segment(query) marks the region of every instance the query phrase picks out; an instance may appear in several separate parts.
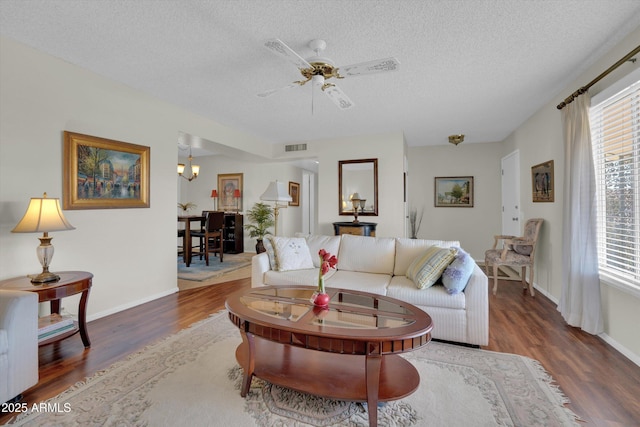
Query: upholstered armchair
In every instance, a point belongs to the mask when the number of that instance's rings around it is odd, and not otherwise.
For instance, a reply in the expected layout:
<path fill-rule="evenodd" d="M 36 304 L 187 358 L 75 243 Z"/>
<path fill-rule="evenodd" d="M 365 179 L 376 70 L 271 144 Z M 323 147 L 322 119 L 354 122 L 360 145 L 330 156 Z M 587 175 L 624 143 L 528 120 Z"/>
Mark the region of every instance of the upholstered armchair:
<path fill-rule="evenodd" d="M 494 282 L 493 291 L 494 296 L 497 292 L 498 280 L 498 266 L 521 267 L 520 279 L 525 290 L 528 287 L 532 297 L 535 296 L 533 284 L 534 272 L 534 260 L 539 232 L 544 219 L 536 218 L 527 220 L 524 231 L 524 236 L 520 237 L 503 235 L 498 235 L 494 236 L 494 241 L 493 248 L 485 252 L 485 262 L 486 274 L 490 276 L 490 267 L 492 267 L 493 278 Z M 529 282 L 527 286 L 526 278 L 526 268 L 529 267 Z M 500 240 L 502 243 L 502 247 L 498 248 Z M 504 278 L 504 280 L 516 280 L 509 278 Z"/>
<path fill-rule="evenodd" d="M 38 382 L 38 297 L 36 293 L 32 292 L 8 290 L 0 290 L 0 403 L 6 402 L 17 397 L 24 391 Z"/>

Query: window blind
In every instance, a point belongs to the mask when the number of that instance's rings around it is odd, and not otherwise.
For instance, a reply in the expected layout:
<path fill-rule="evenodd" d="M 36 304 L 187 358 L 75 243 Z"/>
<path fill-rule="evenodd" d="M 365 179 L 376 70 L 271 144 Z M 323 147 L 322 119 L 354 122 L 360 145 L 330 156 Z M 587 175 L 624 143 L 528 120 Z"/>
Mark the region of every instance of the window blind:
<path fill-rule="evenodd" d="M 625 285 L 640 289 L 640 81 L 636 81 L 628 87 L 590 108 L 590 121 L 597 190 L 598 230 L 598 250 L 599 268 L 601 273 Z"/>

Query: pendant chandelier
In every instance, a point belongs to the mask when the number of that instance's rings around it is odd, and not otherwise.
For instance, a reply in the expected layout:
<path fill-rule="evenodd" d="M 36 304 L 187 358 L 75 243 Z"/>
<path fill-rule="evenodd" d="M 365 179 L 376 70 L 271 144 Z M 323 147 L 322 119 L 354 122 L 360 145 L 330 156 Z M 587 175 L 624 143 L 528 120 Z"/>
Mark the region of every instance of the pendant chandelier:
<path fill-rule="evenodd" d="M 189 177 L 185 176 L 184 171 L 185 173 L 185 164 L 180 163 L 177 165 L 177 169 L 178 175 L 185 179 L 186 179 L 190 182 L 197 178 L 199 172 L 200 166 L 191 164 L 193 158 L 191 152 L 191 147 L 189 147 L 189 157 L 188 155 L 189 168 L 191 171 L 191 176 Z"/>

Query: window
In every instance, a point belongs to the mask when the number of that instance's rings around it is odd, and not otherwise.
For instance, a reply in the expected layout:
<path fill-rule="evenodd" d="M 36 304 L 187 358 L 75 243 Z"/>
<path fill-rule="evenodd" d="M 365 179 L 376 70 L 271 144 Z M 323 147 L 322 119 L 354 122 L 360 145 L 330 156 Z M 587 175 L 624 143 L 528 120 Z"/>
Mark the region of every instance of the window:
<path fill-rule="evenodd" d="M 590 113 L 590 120 L 597 188 L 598 228 L 598 254 L 600 274 L 606 281 L 629 287 L 634 290 L 640 290 L 640 91 L 640 81 L 634 76 L 635 82 L 612 95 L 594 97 Z"/>

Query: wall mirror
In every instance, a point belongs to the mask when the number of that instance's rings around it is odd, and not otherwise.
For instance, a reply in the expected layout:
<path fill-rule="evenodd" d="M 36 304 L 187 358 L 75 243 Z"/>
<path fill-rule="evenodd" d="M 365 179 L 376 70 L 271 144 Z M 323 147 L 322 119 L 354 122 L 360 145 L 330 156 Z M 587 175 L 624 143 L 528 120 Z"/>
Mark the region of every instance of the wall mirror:
<path fill-rule="evenodd" d="M 358 215 L 369 216 L 378 216 L 378 159 L 358 159 L 356 160 L 345 160 L 339 161 L 339 215 L 354 215 L 354 206 L 352 200 L 353 195 L 356 194 L 361 200 L 358 204 Z"/>

